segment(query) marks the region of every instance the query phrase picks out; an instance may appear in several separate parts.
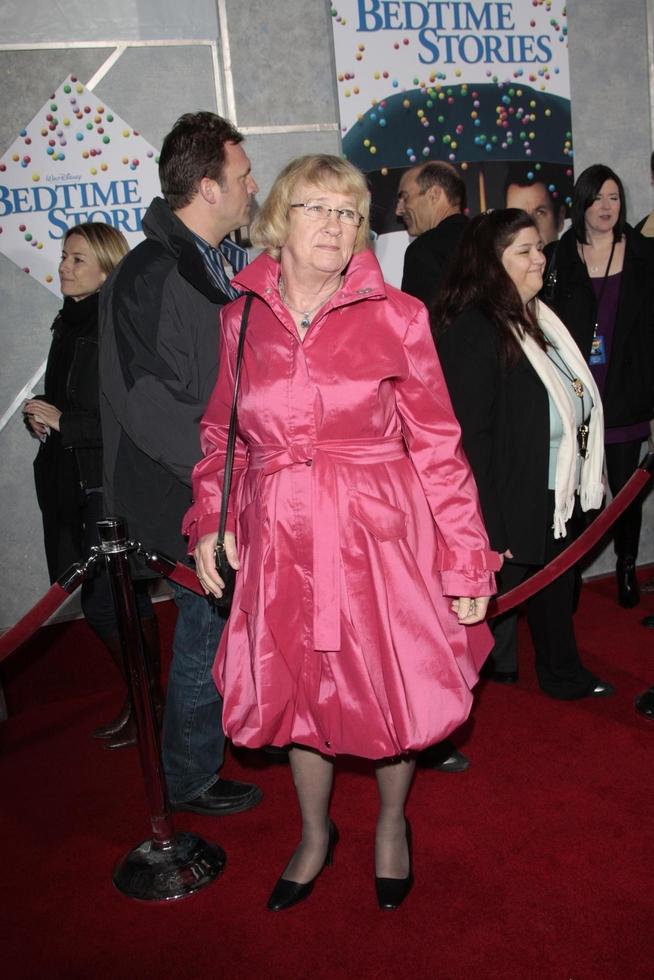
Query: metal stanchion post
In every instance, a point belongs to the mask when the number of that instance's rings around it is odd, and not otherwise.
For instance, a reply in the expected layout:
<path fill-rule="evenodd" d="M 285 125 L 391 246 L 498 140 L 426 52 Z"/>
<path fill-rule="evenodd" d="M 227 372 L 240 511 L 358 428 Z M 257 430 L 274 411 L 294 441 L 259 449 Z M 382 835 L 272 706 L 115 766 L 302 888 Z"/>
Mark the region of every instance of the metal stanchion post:
<path fill-rule="evenodd" d="M 130 693 L 137 723 L 139 752 L 152 828 L 152 838 L 145 841 L 128 853 L 115 868 L 113 881 L 117 888 L 129 897 L 142 900 L 165 901 L 182 898 L 211 883 L 224 868 L 226 856 L 220 847 L 188 832 L 175 833 L 162 767 L 158 730 L 152 698 L 149 671 L 144 654 L 133 586 L 129 572 L 128 553 L 135 548 L 127 539 L 125 523 L 120 519 L 113 518 L 98 522 L 101 550 L 106 560 L 129 683 Z"/>

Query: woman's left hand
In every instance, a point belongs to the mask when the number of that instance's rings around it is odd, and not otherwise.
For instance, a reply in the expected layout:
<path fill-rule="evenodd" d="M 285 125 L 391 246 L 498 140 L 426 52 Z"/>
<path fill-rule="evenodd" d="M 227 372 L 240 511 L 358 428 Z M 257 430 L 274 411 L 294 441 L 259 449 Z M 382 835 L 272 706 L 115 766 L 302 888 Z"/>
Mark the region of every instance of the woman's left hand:
<path fill-rule="evenodd" d="M 490 597 L 460 597 L 452 601 L 451 606 L 452 610 L 457 614 L 458 622 L 463 625 L 472 625 L 483 621 L 486 615 Z"/>
<path fill-rule="evenodd" d="M 30 419 L 39 424 L 46 426 L 52 430 L 59 431 L 62 412 L 53 405 L 44 401 L 37 399 L 33 399 L 26 402 L 23 408 L 23 412 Z"/>
<path fill-rule="evenodd" d="M 216 569 L 214 556 L 217 539 L 217 532 L 212 532 L 200 538 L 194 551 L 194 555 L 196 566 L 196 573 L 202 587 L 207 595 L 211 594 L 220 599 L 222 595 L 225 584 Z M 224 539 L 225 553 L 229 564 L 235 571 L 240 568 L 237 552 L 235 536 L 233 532 L 226 532 Z"/>

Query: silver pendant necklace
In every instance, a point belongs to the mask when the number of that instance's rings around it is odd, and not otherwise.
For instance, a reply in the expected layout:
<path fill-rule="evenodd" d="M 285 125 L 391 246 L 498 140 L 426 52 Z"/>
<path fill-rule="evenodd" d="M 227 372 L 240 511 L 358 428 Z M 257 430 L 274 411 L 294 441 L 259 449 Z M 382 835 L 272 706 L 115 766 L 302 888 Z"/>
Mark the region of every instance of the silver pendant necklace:
<path fill-rule="evenodd" d="M 298 309 L 291 305 L 287 298 L 283 280 L 280 276 L 279 283 L 279 291 L 282 301 L 287 308 L 301 317 L 299 326 L 305 330 L 310 326 L 312 317 L 331 297 L 340 287 L 341 282 L 340 277 L 336 286 L 328 296 L 311 309 L 305 310 Z"/>
<path fill-rule="evenodd" d="M 587 421 L 584 397 L 585 393 L 585 388 L 583 383 L 580 378 L 574 376 L 559 353 L 560 363 L 547 352 L 547 356 L 554 365 L 559 371 L 569 382 L 574 393 L 581 402 L 582 423 L 576 429 L 579 456 L 584 460 L 587 455 L 587 447 L 589 431 L 589 427 Z"/>

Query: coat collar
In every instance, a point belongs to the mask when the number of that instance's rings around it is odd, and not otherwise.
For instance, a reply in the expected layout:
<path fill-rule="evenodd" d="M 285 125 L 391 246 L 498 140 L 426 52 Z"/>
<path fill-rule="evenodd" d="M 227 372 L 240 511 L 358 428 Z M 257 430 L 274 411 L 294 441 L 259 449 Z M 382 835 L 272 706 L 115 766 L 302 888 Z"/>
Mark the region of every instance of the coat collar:
<path fill-rule="evenodd" d="M 342 287 L 329 302 L 330 309 L 345 306 L 366 299 L 386 299 L 386 288 L 378 261 L 370 249 L 353 256 L 347 266 Z M 280 263 L 263 253 L 247 266 L 232 280 L 232 284 L 238 289 L 255 293 L 271 305 L 271 300 L 279 295 L 278 285 L 280 272 Z"/>
<path fill-rule="evenodd" d="M 147 239 L 157 242 L 175 257 L 180 275 L 211 302 L 220 305 L 226 305 L 231 300 L 222 291 L 213 285 L 204 266 L 204 260 L 193 234 L 177 216 L 163 198 L 155 197 L 143 218 L 142 226 Z"/>

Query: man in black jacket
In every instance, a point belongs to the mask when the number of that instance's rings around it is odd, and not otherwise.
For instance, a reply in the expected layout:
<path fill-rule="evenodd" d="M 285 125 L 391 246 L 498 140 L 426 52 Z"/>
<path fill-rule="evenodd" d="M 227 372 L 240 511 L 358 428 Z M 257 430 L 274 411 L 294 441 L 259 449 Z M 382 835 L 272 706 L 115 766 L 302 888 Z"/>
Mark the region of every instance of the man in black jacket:
<path fill-rule="evenodd" d="M 397 199 L 396 214 L 405 225 L 409 234 L 416 237 L 406 248 L 401 289 L 418 298 L 429 307 L 435 298 L 445 270 L 468 222 L 467 218 L 461 213 L 466 203 L 465 185 L 454 166 L 442 161 L 433 161 L 406 170 L 401 179 Z M 461 772 L 466 770 L 470 763 L 466 756 L 455 748 L 451 740 L 447 739 L 420 754 L 420 765 L 442 771 Z"/>
<path fill-rule="evenodd" d="M 396 210 L 396 215 L 402 220 L 411 236 L 416 236 L 405 251 L 402 290 L 420 299 L 429 307 L 435 298 L 444 273 L 468 222 L 467 218 L 462 212 L 466 205 L 466 187 L 454 166 L 442 161 L 433 161 L 415 167 L 405 172 L 400 181 Z"/>
<path fill-rule="evenodd" d="M 240 134 L 229 122 L 207 111 L 182 116 L 164 140 L 158 167 L 163 198 L 155 198 L 142 221 L 146 239 L 129 254 L 107 282 L 101 295 L 100 326 L 101 409 L 104 447 L 104 484 L 107 514 L 125 517 L 131 538 L 182 561 L 186 558 L 180 523 L 191 502 L 191 471 L 201 456 L 199 424 L 217 377 L 219 309 L 236 295 L 228 279 L 245 264 L 246 255 L 225 236 L 248 223 L 253 194 L 258 190 Z M 171 802 L 175 809 L 208 814 L 234 813 L 258 804 L 262 792 L 255 786 L 217 777 L 223 762 L 225 740 L 221 723 L 221 701 L 210 673 L 225 619 L 205 598 L 171 583 L 178 611 L 163 728 L 163 762 Z"/>

